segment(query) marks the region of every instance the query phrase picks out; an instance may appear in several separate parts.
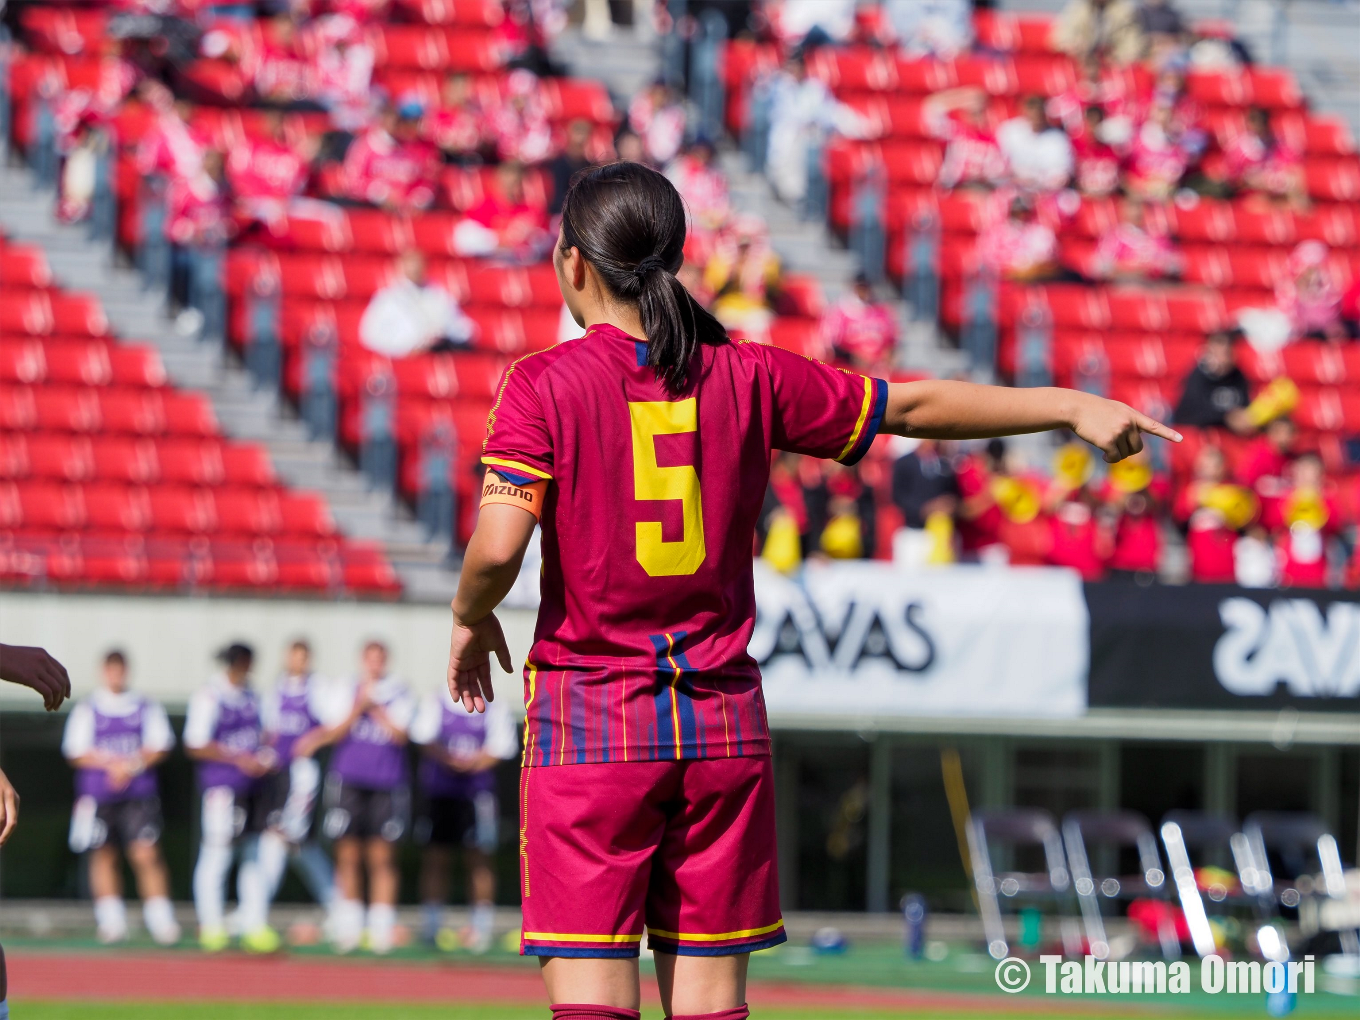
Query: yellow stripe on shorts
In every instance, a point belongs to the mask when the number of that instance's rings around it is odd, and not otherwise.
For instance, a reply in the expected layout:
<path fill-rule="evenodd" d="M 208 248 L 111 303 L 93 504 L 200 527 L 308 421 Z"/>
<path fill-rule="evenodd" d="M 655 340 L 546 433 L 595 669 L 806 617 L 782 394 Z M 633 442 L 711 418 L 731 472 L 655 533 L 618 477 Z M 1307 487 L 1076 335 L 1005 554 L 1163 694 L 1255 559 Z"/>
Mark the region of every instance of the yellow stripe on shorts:
<path fill-rule="evenodd" d="M 647 933 L 661 937 L 685 941 L 695 941 L 706 942 L 721 941 L 769 934 L 783 927 L 782 917 L 779 921 L 763 927 L 724 933 L 708 934 L 690 934 L 670 932 L 648 927 Z"/>

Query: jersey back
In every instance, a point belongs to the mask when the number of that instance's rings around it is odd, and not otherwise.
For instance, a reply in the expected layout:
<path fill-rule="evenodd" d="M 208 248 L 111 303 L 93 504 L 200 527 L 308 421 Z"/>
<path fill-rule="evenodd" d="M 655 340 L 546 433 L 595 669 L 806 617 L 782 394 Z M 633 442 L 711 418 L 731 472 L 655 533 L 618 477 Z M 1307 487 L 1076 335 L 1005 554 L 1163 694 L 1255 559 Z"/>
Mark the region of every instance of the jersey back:
<path fill-rule="evenodd" d="M 670 394 L 646 362 L 646 344 L 609 325 L 596 325 L 582 337 L 521 359 L 505 371 L 489 418 L 482 463 L 514 485 L 550 480 L 543 506 L 541 599 L 535 639 L 526 668 L 526 766 L 768 754 L 769 739 L 757 665 L 746 652 L 755 619 L 752 561 L 755 530 L 767 484 L 772 449 L 856 462 L 879 430 L 888 385 L 766 345 L 742 342 L 700 348 L 685 391 Z"/>

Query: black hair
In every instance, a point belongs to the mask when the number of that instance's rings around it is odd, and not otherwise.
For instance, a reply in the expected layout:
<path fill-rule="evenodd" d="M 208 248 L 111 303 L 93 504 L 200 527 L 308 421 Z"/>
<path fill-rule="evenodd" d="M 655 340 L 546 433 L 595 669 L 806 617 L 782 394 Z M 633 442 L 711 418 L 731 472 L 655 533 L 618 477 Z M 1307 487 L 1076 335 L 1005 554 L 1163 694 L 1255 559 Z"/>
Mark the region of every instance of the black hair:
<path fill-rule="evenodd" d="M 126 668 L 127 662 L 127 658 L 124 652 L 119 649 L 113 649 L 106 654 L 103 661 L 105 665 L 117 665 Z"/>
<path fill-rule="evenodd" d="M 253 649 L 247 644 L 236 642 L 229 645 L 218 653 L 218 659 L 230 668 L 240 668 L 247 669 L 252 665 L 254 657 Z"/>
<path fill-rule="evenodd" d="M 696 301 L 675 275 L 682 263 L 686 231 L 686 211 L 679 193 L 665 175 L 638 163 L 618 162 L 579 171 L 565 195 L 562 217 L 563 252 L 573 247 L 593 266 L 609 293 L 621 302 L 637 306 L 647 342 L 647 363 L 670 392 L 678 393 L 688 386 L 694 357 L 701 343 L 716 346 L 730 342 L 724 327 Z"/>

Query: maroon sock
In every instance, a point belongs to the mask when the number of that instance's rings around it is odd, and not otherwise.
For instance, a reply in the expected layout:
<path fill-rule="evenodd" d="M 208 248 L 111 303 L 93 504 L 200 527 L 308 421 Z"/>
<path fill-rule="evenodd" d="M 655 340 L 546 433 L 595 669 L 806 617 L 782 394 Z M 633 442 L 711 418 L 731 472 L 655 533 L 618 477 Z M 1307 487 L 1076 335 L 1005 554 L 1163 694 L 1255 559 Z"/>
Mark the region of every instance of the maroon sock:
<path fill-rule="evenodd" d="M 559 1004 L 551 1006 L 553 1020 L 641 1020 L 641 1011 L 601 1005 L 579 1004 Z"/>
<path fill-rule="evenodd" d="M 750 1015 L 748 1006 L 744 1004 L 741 1006 L 721 1011 L 704 1014 L 681 1015 L 675 1014 L 671 1016 L 669 1020 L 748 1020 Z"/>

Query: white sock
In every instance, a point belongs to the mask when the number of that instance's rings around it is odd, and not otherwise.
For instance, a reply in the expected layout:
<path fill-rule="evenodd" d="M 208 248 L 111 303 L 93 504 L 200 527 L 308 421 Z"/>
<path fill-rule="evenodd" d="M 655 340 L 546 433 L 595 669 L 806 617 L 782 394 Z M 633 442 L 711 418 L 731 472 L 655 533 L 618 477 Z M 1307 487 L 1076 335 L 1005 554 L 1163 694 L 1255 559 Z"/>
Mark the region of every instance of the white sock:
<path fill-rule="evenodd" d="M 392 905 L 375 903 L 369 906 L 367 920 L 370 948 L 376 953 L 387 953 L 393 948 L 395 921 L 395 909 Z"/>
<path fill-rule="evenodd" d="M 226 845 L 201 845 L 193 877 L 193 888 L 195 907 L 198 923 L 201 929 L 219 929 L 224 927 L 225 899 L 225 884 L 232 860 L 232 847 Z"/>
<path fill-rule="evenodd" d="M 356 948 L 361 938 L 364 921 L 364 907 L 360 901 L 345 899 L 337 895 L 332 906 L 332 935 L 337 948 L 346 951 Z"/>
<path fill-rule="evenodd" d="M 494 905 L 487 903 L 478 903 L 473 906 L 471 917 L 471 927 L 474 933 L 481 935 L 490 935 L 494 922 Z"/>
<path fill-rule="evenodd" d="M 268 897 L 267 886 L 258 861 L 248 860 L 241 863 L 238 869 L 237 884 L 239 906 L 238 913 L 241 933 L 246 934 L 257 931 L 266 924 L 268 911 Z"/>
<path fill-rule="evenodd" d="M 119 896 L 103 896 L 94 901 L 94 910 L 99 936 L 106 940 L 120 940 L 126 937 L 128 932 L 128 925 L 124 901 Z"/>
<path fill-rule="evenodd" d="M 172 905 L 169 899 L 163 896 L 147 899 L 143 905 L 143 920 L 147 929 L 158 943 L 169 944 L 176 942 L 180 936 L 180 928 L 176 921 Z"/>
<path fill-rule="evenodd" d="M 257 855 L 258 864 L 264 883 L 265 894 L 267 898 L 266 909 L 277 893 L 288 861 L 289 851 L 288 843 L 276 832 L 270 830 L 261 835 L 258 846 Z"/>

